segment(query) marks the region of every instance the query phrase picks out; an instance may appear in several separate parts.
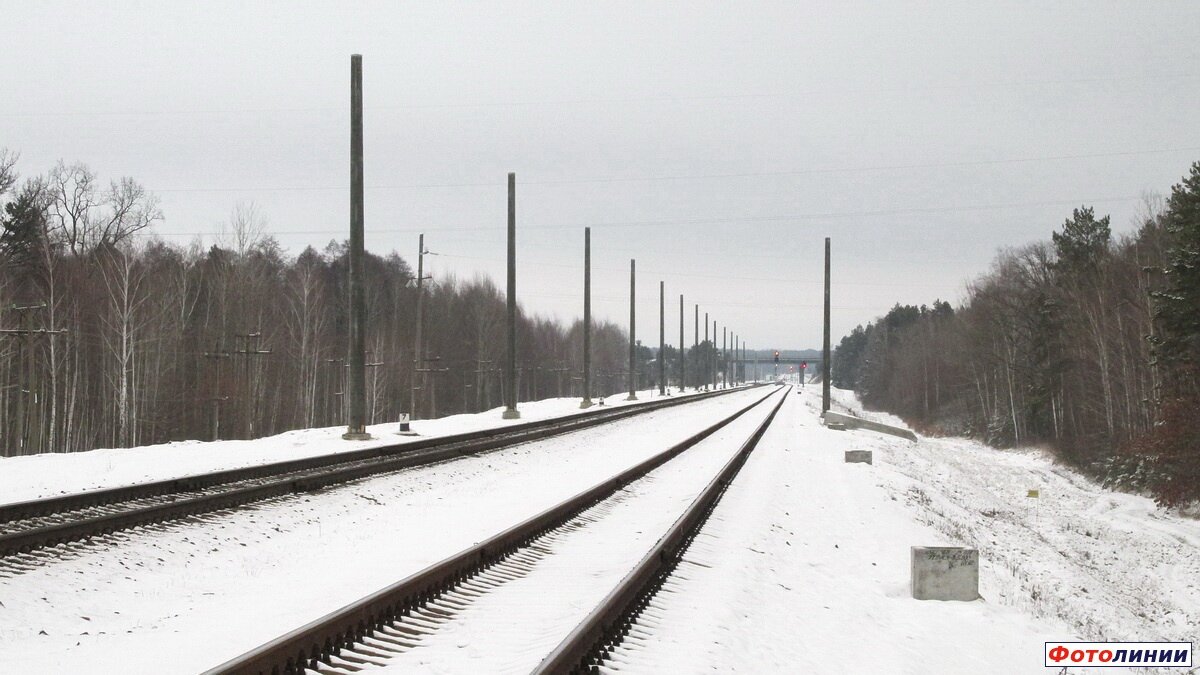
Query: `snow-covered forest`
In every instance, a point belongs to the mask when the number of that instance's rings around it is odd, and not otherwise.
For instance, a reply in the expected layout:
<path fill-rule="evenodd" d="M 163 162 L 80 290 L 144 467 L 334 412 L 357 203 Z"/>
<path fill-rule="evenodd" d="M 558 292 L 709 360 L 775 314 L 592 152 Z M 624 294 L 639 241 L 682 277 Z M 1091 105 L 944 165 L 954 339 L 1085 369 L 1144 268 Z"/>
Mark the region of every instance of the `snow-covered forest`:
<path fill-rule="evenodd" d="M 989 272 L 969 284 L 965 301 L 956 309 L 943 300 L 921 307 L 897 305 L 883 317 L 844 336 L 834 352 L 834 384 L 857 391 L 866 405 L 897 414 L 927 433 L 967 434 L 1000 446 L 1048 444 L 1065 460 L 1117 485 L 1152 491 L 1162 502 L 1172 504 L 1200 498 L 1200 322 L 1200 163 L 1196 163 L 1166 199 L 1147 197 L 1137 232 L 1113 238 L 1108 216 L 1097 218 L 1092 208 L 1080 207 L 1047 240 L 1000 252 Z"/>

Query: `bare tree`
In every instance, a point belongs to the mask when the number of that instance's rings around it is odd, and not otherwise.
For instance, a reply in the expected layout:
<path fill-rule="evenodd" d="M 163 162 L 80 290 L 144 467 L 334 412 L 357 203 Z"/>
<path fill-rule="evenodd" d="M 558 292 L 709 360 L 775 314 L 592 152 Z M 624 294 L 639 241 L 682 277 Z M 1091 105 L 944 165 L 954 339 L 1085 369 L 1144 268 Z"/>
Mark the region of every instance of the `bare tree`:
<path fill-rule="evenodd" d="M 219 244 L 234 251 L 239 257 L 244 257 L 257 245 L 262 242 L 268 221 L 264 213 L 253 201 L 248 202 L 240 201 L 234 205 L 226 222 L 222 224 L 222 229 L 218 239 Z"/>
<path fill-rule="evenodd" d="M 108 190 L 102 191 L 92 170 L 82 163 L 66 164 L 61 160 L 52 170 L 48 179 L 50 193 L 49 206 L 53 237 L 75 256 L 81 256 L 107 246 L 118 246 L 137 233 L 147 228 L 163 218 L 158 199 L 132 178 L 126 177 L 111 182 Z"/>

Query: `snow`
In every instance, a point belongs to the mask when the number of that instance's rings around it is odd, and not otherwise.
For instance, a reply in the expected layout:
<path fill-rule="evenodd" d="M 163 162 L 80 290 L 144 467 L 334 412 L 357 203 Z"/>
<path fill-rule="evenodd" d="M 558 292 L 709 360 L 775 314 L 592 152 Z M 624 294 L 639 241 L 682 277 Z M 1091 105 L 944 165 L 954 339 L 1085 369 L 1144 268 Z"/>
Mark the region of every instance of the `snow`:
<path fill-rule="evenodd" d="M 441 610 L 452 615 L 427 636 L 416 638 L 417 646 L 391 659 L 380 673 L 528 673 L 590 612 L 659 539 L 769 413 L 773 399 L 729 424 L 676 458 L 639 479 L 540 542 L 519 561 L 491 570 L 475 583 L 473 591 L 485 591 L 477 597 L 453 594 Z"/>
<path fill-rule="evenodd" d="M 476 414 L 464 414 L 411 422 L 411 427 L 420 437 L 396 436 L 397 422 L 368 426 L 372 441 L 343 441 L 344 426 L 296 430 L 255 440 L 183 441 L 131 448 L 100 449 L 79 453 L 56 453 L 0 458 L 0 505 L 100 488 L 129 485 L 227 469 L 239 468 L 324 454 L 357 450 L 534 421 L 580 414 L 579 397 L 550 399 L 519 403 L 520 420 L 501 419 L 502 407 Z M 604 398 L 605 408 L 630 405 L 623 394 Z M 639 403 L 660 398 L 655 389 L 638 392 Z"/>
<path fill-rule="evenodd" d="M 829 431 L 818 422 L 819 386 L 809 386 L 785 405 L 670 581 L 618 656 L 624 672 L 882 672 L 913 673 L 1054 672 L 1042 666 L 1043 642 L 1057 640 L 1199 640 L 1200 617 L 1200 523 L 1155 507 L 1149 499 L 1105 490 L 1037 451 L 998 451 L 965 439 L 923 437 L 915 443 L 866 431 Z M 203 670 L 414 572 L 604 479 L 767 393 L 756 389 L 480 456 L 373 478 L 313 494 L 112 536 L 113 546 L 87 546 L 31 571 L 15 574 L 0 563 L 0 672 L 172 673 Z M 910 545 L 970 545 L 980 549 L 980 602 L 915 602 L 908 591 Z M 225 466 L 207 455 L 214 444 L 191 444 L 158 454 L 142 448 L 118 456 L 112 476 L 86 476 L 103 461 L 88 453 L 56 457 L 42 469 L 58 471 L 73 485 L 183 472 L 196 465 Z M 405 672 L 492 672 L 482 656 L 485 638 L 449 624 L 404 658 Z M 342 444 L 333 428 L 237 444 L 238 462 L 278 459 Z M 580 571 L 570 604 L 585 614 L 601 586 L 612 584 L 618 564 L 597 559 L 604 579 Z M 698 452 L 694 472 L 677 463 L 674 478 L 645 483 L 667 488 L 715 469 Z M 554 643 L 577 617 L 550 613 L 537 645 Z M 615 519 L 594 529 L 599 541 L 642 539 L 628 534 L 630 520 Z M 498 411 L 453 422 L 454 431 L 500 424 Z M 487 601 L 512 609 L 527 592 L 515 585 Z M 875 465 L 843 464 L 846 449 L 872 449 Z M 58 488 L 57 478 L 22 469 L 37 491 Z M 577 399 L 545 404 L 547 415 L 566 413 Z M 425 660 L 438 644 L 461 652 L 452 657 Z M 833 390 L 836 402 L 858 410 L 852 393 Z M 521 404 L 527 420 L 540 406 Z M 859 412 L 895 425 L 891 416 Z M 682 491 L 669 498 L 681 509 Z M 531 654 L 511 662 L 526 667 Z"/>
<path fill-rule="evenodd" d="M 210 515 L 164 527 L 142 528 L 110 536 L 114 546 L 90 545 L 49 564 L 15 575 L 0 562 L 0 672 L 194 673 L 205 670 L 442 559 L 543 510 L 680 441 L 705 426 L 769 393 L 757 388 L 481 455 L 381 476 L 308 495 Z"/>

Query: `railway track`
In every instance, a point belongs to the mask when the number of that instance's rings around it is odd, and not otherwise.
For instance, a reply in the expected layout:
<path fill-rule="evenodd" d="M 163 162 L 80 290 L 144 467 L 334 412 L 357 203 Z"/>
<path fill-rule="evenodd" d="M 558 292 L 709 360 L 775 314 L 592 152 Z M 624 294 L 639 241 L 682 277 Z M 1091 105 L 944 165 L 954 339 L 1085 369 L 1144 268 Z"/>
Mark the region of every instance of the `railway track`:
<path fill-rule="evenodd" d="M 8 568 L 19 570 L 24 565 L 39 565 L 41 550 L 137 527 L 169 522 L 298 493 L 310 492 L 336 484 L 417 466 L 427 465 L 584 429 L 662 409 L 719 396 L 743 389 L 731 389 L 608 409 L 596 409 L 567 417 L 528 422 L 496 429 L 485 430 L 222 471 L 28 501 L 0 506 L 0 557 Z"/>
<path fill-rule="evenodd" d="M 373 669 L 407 673 L 415 664 L 401 661 L 416 654 L 417 665 L 447 667 L 434 656 L 419 656 L 421 648 L 437 654 L 490 649 L 498 639 L 522 652 L 504 666 L 486 670 L 530 670 L 542 673 L 588 671 L 618 641 L 704 522 L 787 398 L 788 390 L 775 390 L 670 448 L 529 519 L 421 571 L 210 670 L 206 675 L 318 673 L 341 674 Z M 600 604 L 560 642 L 563 611 L 579 613 L 579 589 L 589 586 Z M 527 629 L 518 614 L 532 614 L 555 630 Z M 476 626 L 465 636 L 447 635 L 451 624 L 462 632 L 465 626 Z M 479 673 L 480 663 L 458 665 Z"/>

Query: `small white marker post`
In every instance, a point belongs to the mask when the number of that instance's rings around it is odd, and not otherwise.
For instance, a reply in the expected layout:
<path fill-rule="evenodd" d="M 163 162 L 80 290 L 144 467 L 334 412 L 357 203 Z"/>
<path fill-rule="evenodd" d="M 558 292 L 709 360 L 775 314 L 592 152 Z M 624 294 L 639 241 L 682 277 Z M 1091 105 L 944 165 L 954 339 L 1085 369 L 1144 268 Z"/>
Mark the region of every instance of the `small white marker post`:
<path fill-rule="evenodd" d="M 397 435 L 412 436 L 419 435 L 410 429 L 410 415 L 407 413 L 400 413 L 399 427 Z"/>

